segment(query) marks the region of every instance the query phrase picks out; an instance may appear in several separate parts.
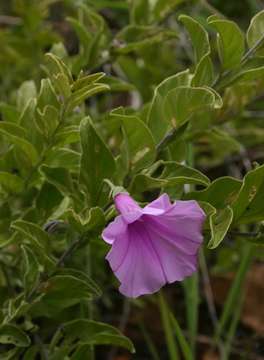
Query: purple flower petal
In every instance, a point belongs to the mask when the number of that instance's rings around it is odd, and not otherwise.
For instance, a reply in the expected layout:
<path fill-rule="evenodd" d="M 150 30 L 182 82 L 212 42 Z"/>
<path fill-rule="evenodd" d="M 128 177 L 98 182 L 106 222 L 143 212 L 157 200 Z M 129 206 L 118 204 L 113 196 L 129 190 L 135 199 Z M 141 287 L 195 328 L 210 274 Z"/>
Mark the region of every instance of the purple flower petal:
<path fill-rule="evenodd" d="M 164 213 L 166 211 L 170 209 L 171 205 L 171 203 L 168 195 L 166 194 L 162 194 L 159 198 L 153 201 L 146 206 L 144 207 L 143 212 L 144 214 L 155 215 L 160 215 Z"/>
<path fill-rule="evenodd" d="M 104 241 L 110 244 L 112 244 L 115 240 L 116 237 L 120 234 L 122 234 L 126 232 L 127 228 L 127 223 L 124 221 L 122 216 L 120 215 L 116 217 L 114 221 L 109 224 L 108 225 L 105 229 L 102 234 L 102 239 L 103 237 Z"/>
<path fill-rule="evenodd" d="M 115 199 L 116 205 L 121 214 L 114 222 L 110 223 L 103 233 L 103 237 L 105 241 L 112 243 L 112 247 L 107 256 L 110 266 L 121 283 L 119 291 L 129 297 L 136 297 L 145 294 L 153 293 L 159 290 L 164 284 L 182 280 L 197 270 L 197 254 L 202 241 L 202 225 L 205 218 L 205 214 L 196 201 L 178 201 L 171 205 L 168 195 L 164 194 L 143 209 L 127 194 L 118 194 Z"/>
<path fill-rule="evenodd" d="M 128 231 L 125 237 L 121 238 L 113 244 L 111 251 L 108 253 L 107 258 L 113 271 L 121 283 L 121 285 L 119 289 L 121 293 L 129 297 L 137 297 L 144 294 L 149 294 L 158 290 L 166 283 L 166 279 L 159 258 L 146 230 L 143 223 L 137 222 L 129 226 Z"/>
<path fill-rule="evenodd" d="M 143 213 L 143 212 L 139 205 L 134 201 L 132 197 L 131 197 L 126 193 L 118 193 L 120 194 L 116 195 L 114 199 L 116 208 L 119 211 L 126 223 L 131 223 L 135 221 L 139 218 L 140 218 Z"/>

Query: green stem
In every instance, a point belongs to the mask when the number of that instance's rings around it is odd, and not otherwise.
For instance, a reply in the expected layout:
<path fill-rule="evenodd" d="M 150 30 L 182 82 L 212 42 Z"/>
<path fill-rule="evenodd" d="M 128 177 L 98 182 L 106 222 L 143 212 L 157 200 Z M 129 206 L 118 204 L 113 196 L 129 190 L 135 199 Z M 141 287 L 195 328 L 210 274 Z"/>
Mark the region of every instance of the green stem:
<path fill-rule="evenodd" d="M 169 353 L 170 359 L 173 360 L 178 360 L 179 356 L 177 347 L 176 343 L 174 339 L 173 332 L 172 327 L 171 329 L 170 315 L 166 302 L 164 298 L 161 289 L 158 294 L 159 305 L 162 322 L 165 333 L 166 341 Z"/>
<path fill-rule="evenodd" d="M 215 333 L 215 340 L 217 343 L 220 339 L 224 329 L 226 325 L 229 320 L 232 313 L 237 307 L 237 302 L 241 295 L 241 288 L 245 279 L 248 270 L 251 263 L 252 257 L 252 249 L 253 247 L 251 243 L 245 242 L 243 245 L 242 256 L 239 267 L 232 285 L 227 297 L 222 314 Z"/>
<path fill-rule="evenodd" d="M 170 316 L 172 325 L 177 339 L 182 352 L 183 356 L 185 360 L 194 360 L 191 349 L 185 337 L 182 332 L 181 328 L 177 320 L 174 315 L 170 312 Z"/>
<path fill-rule="evenodd" d="M 183 283 L 185 295 L 185 300 L 187 315 L 187 319 L 188 329 L 190 337 L 191 345 L 194 356 L 195 358 L 195 346 L 198 324 L 198 318 L 199 296 L 199 277 L 198 272 L 186 279 Z M 193 146 L 191 143 L 188 143 L 187 161 L 187 165 L 193 167 L 194 163 Z M 194 190 L 193 185 L 190 185 L 190 191 Z"/>
<path fill-rule="evenodd" d="M 235 79 L 239 76 L 240 72 L 235 72 L 231 69 L 226 71 L 217 78 L 212 86 L 213 87 L 218 91 L 232 84 Z M 245 54 L 242 58 L 240 63 L 241 67 L 245 66 L 247 63 L 261 46 L 263 45 L 264 41 L 264 33 L 260 38 Z"/>
<path fill-rule="evenodd" d="M 145 327 L 143 322 L 142 321 L 139 325 L 140 329 L 142 333 L 146 344 L 148 348 L 150 353 L 153 360 L 160 360 L 160 358 L 157 350 L 155 345 Z"/>
<path fill-rule="evenodd" d="M 239 321 L 240 316 L 242 308 L 243 300 L 243 295 L 238 301 L 238 303 L 234 311 L 229 329 L 227 333 L 224 350 L 223 349 L 223 354 L 221 360 L 227 360 L 229 359 L 229 355 L 231 351 L 232 343 Z"/>
<path fill-rule="evenodd" d="M 198 315 L 199 295 L 198 283 L 199 283 L 198 273 L 197 273 L 186 279 L 185 280 L 183 284 L 184 285 L 185 299 L 186 308 L 187 314 L 187 318 L 188 330 L 190 338 L 191 346 L 194 355 L 195 353 L 196 337 L 198 325 Z"/>
<path fill-rule="evenodd" d="M 91 249 L 91 244 L 88 244 L 87 248 L 86 265 L 86 271 L 88 276 L 91 277 L 92 275 L 92 267 L 91 262 L 92 258 Z M 93 319 L 93 305 L 92 301 L 89 301 L 88 304 L 88 319 L 91 320 Z M 95 346 L 91 345 L 89 351 L 90 349 L 90 354 L 89 358 L 90 360 L 94 360 L 95 358 L 95 354 L 94 347 Z"/>

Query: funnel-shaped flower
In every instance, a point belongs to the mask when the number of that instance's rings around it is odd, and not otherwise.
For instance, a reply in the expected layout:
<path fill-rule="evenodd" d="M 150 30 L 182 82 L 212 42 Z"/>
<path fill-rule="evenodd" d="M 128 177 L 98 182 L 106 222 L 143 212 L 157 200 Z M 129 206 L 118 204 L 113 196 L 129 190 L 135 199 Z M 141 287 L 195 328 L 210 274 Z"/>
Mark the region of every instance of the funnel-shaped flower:
<path fill-rule="evenodd" d="M 120 214 L 107 227 L 103 232 L 102 237 L 108 243 L 113 245 L 106 257 L 114 273 L 121 283 L 119 290 L 123 294 L 129 297 L 137 297 L 144 294 L 154 293 L 167 283 L 182 280 L 197 270 L 197 253 L 203 238 L 201 232 L 205 214 L 196 201 L 177 201 L 172 204 L 167 194 L 163 194 L 159 198 L 142 208 L 126 193 L 120 193 L 115 196 L 115 205 Z"/>

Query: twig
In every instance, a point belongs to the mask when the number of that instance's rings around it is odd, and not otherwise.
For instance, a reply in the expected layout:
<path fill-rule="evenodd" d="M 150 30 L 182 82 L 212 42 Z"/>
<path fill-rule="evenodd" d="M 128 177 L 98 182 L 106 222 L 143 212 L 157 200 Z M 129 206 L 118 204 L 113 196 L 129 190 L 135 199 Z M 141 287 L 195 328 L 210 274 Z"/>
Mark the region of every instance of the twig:
<path fill-rule="evenodd" d="M 230 69 L 219 75 L 215 80 L 212 86 L 219 90 L 223 87 L 225 87 L 234 81 L 238 74 L 233 74 L 233 69 Z M 240 64 L 242 66 L 244 66 L 250 59 L 264 42 L 264 33 L 259 39 L 246 53 L 242 58 Z M 229 80 L 221 86 L 219 86 L 221 81 L 229 78 Z"/>
<path fill-rule="evenodd" d="M 259 39 L 253 46 L 253 47 L 250 48 L 243 57 L 241 61 L 241 65 L 244 65 L 258 49 L 263 43 L 264 41 L 264 33 Z"/>
<path fill-rule="evenodd" d="M 80 237 L 73 241 L 71 244 L 64 252 L 58 260 L 55 265 L 55 270 L 49 274 L 45 273 L 43 273 L 39 281 L 36 285 L 29 293 L 27 297 L 27 301 L 29 302 L 32 301 L 32 298 L 34 295 L 38 290 L 43 282 L 48 280 L 49 279 L 56 273 L 57 269 L 63 266 L 66 259 L 67 258 L 71 255 L 76 248 L 76 247 L 80 245 L 83 239 L 83 236 L 80 236 Z"/>
<path fill-rule="evenodd" d="M 214 301 L 214 298 L 212 289 L 208 270 L 205 255 L 203 251 L 201 251 L 200 254 L 200 263 L 203 283 L 205 296 L 210 316 L 214 329 L 215 330 L 217 329 L 218 321 L 218 319 Z M 221 354 L 221 356 L 224 352 L 223 344 L 220 338 L 217 344 Z"/>
<path fill-rule="evenodd" d="M 203 251 L 201 251 L 200 256 L 200 263 L 202 275 L 204 290 L 209 312 L 213 325 L 215 328 L 217 327 L 218 319 L 214 302 L 213 294 L 209 276 L 209 274 L 206 262 L 205 256 Z"/>
<path fill-rule="evenodd" d="M 167 133 L 163 138 L 163 139 L 157 144 L 156 149 L 158 155 L 163 149 L 165 147 L 170 143 L 176 139 L 176 138 L 184 133 L 188 126 L 188 121 L 178 128 L 174 128 Z"/>
<path fill-rule="evenodd" d="M 0 15 L 0 26 L 3 25 L 14 26 L 22 24 L 22 19 L 18 17 L 14 17 L 5 15 Z"/>
<path fill-rule="evenodd" d="M 55 266 L 57 268 L 58 268 L 64 265 L 65 260 L 67 259 L 80 243 L 81 242 L 81 238 L 79 238 L 74 241 L 73 241 L 69 247 L 61 256 L 58 260 Z"/>

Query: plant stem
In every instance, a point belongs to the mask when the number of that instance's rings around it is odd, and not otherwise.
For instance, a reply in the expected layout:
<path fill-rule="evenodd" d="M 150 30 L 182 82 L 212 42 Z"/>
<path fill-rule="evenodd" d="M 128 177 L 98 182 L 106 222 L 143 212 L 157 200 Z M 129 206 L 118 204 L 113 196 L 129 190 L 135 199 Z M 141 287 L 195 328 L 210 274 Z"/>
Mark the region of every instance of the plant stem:
<path fill-rule="evenodd" d="M 221 317 L 216 330 L 215 335 L 215 341 L 218 342 L 221 336 L 226 325 L 229 320 L 232 313 L 235 309 L 237 305 L 237 302 L 241 294 L 241 289 L 251 262 L 252 258 L 252 250 L 253 246 L 249 243 L 245 242 L 243 246 L 241 259 L 239 267 L 234 280 L 228 294 Z"/>
<path fill-rule="evenodd" d="M 154 343 L 151 338 L 146 329 L 143 322 L 140 322 L 139 326 L 144 338 L 147 345 L 150 353 L 152 357 L 153 360 L 160 360 L 160 358 L 158 354 L 157 350 Z"/>
<path fill-rule="evenodd" d="M 187 313 L 187 320 L 189 335 L 190 337 L 191 347 L 195 358 L 195 347 L 198 324 L 198 316 L 199 294 L 198 285 L 199 281 L 198 274 L 196 273 L 190 277 L 184 280 L 183 284 L 184 288 L 185 296 L 185 301 Z"/>
<path fill-rule="evenodd" d="M 240 316 L 242 308 L 243 300 L 243 295 L 238 301 L 238 303 L 234 311 L 229 329 L 227 333 L 223 354 L 221 359 L 223 360 L 227 360 L 229 359 L 229 355 L 231 351 L 232 342 L 236 331 Z"/>
<path fill-rule="evenodd" d="M 198 323 L 198 317 L 199 295 L 199 277 L 198 272 L 183 281 L 185 296 L 185 301 L 187 312 L 187 320 L 188 328 L 190 336 L 191 346 L 193 353 L 194 358 L 195 356 L 195 341 L 197 333 Z M 192 167 L 194 164 L 193 145 L 190 143 L 188 143 L 187 161 L 187 165 Z M 190 191 L 195 189 L 190 185 Z"/>
<path fill-rule="evenodd" d="M 161 317 L 163 326 L 165 333 L 166 341 L 169 353 L 170 359 L 171 360 L 178 360 L 179 356 L 177 347 L 176 343 L 174 339 L 172 328 L 171 329 L 170 316 L 169 311 L 165 300 L 162 293 L 161 289 L 158 294 L 158 298 Z"/>
<path fill-rule="evenodd" d="M 215 81 L 212 86 L 216 88 L 216 90 L 220 90 L 224 87 L 226 87 L 232 83 L 239 75 L 239 73 L 234 73 L 232 69 L 226 71 L 218 77 Z M 241 61 L 240 65 L 243 66 L 247 64 L 247 63 L 259 48 L 259 47 L 263 45 L 264 41 L 264 33 L 260 38 L 245 54 L 242 58 Z M 222 81 L 225 80 L 227 81 L 225 82 L 221 85 L 221 81 Z"/>
<path fill-rule="evenodd" d="M 200 253 L 200 265 L 201 269 L 205 295 L 211 320 L 214 327 L 216 329 L 218 321 L 215 305 L 214 300 L 212 289 L 209 276 L 205 255 L 203 249 Z"/>
<path fill-rule="evenodd" d="M 187 122 L 178 128 L 174 128 L 169 131 L 157 145 L 156 148 L 157 154 L 158 154 L 167 146 L 173 141 L 179 137 L 184 133 L 188 126 L 188 122 Z"/>
<path fill-rule="evenodd" d="M 170 312 L 170 316 L 172 325 L 174 330 L 183 355 L 185 360 L 193 360 L 193 357 L 191 349 L 185 337 L 177 320 L 174 315 Z"/>
<path fill-rule="evenodd" d="M 264 42 L 264 33 L 259 39 L 246 53 L 243 57 L 241 61 L 241 65 L 243 65 L 247 63 L 247 62 L 251 57 L 259 48 Z"/>
<path fill-rule="evenodd" d="M 91 277 L 92 275 L 92 267 L 91 262 L 92 258 L 91 249 L 91 244 L 88 244 L 87 248 L 86 261 L 86 271 L 88 276 Z M 93 305 L 92 301 L 89 301 L 88 304 L 88 319 L 91 320 L 93 319 Z M 89 360 L 93 360 L 95 359 L 95 355 L 94 346 L 92 345 L 89 346 L 90 352 L 89 350 L 90 354 Z"/>
<path fill-rule="evenodd" d="M 81 243 L 83 239 L 83 236 L 79 236 L 76 240 L 71 243 L 70 245 L 64 252 L 61 256 L 56 263 L 54 267 L 55 269 L 52 273 L 48 274 L 47 273 L 43 273 L 39 281 L 35 286 L 29 293 L 27 297 L 27 301 L 30 302 L 32 301 L 33 297 L 40 287 L 43 282 L 46 281 L 52 277 L 56 272 L 58 268 L 64 265 L 64 262 L 73 252 Z"/>
<path fill-rule="evenodd" d="M 204 288 L 204 292 L 209 312 L 210 317 L 213 325 L 214 331 L 216 331 L 218 324 L 218 319 L 216 310 L 214 300 L 209 274 L 206 261 L 206 259 L 203 249 L 200 253 L 200 264 Z M 221 357 L 224 351 L 223 348 L 223 345 L 220 339 L 217 343 L 218 348 L 221 355 Z"/>

